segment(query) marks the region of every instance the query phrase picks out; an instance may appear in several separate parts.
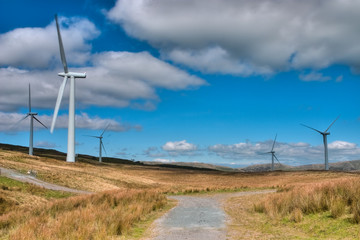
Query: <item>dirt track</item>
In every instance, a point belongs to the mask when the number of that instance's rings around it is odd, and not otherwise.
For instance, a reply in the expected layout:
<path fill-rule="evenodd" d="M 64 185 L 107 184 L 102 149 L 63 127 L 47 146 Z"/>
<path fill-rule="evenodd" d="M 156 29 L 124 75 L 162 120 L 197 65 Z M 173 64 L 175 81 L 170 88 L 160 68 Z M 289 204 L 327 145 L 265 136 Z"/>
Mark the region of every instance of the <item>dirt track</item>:
<path fill-rule="evenodd" d="M 1 173 L 1 175 L 18 181 L 30 183 L 44 188 L 58 191 L 62 191 L 75 193 L 80 194 L 90 194 L 91 192 L 84 191 L 65 187 L 54 184 L 48 183 L 40 180 L 32 176 L 19 173 L 15 171 L 9 169 L 3 168 L 0 167 Z"/>
<path fill-rule="evenodd" d="M 222 201 L 228 198 L 233 197 L 274 192 L 276 190 L 266 190 L 262 191 L 243 192 L 196 196 L 173 196 L 169 198 L 178 200 L 178 205 L 162 217 L 155 221 L 155 225 L 153 229 L 151 240 L 181 240 L 185 239 L 202 240 L 219 240 L 226 239 L 226 223 L 228 219 L 227 216 L 222 207 Z"/>

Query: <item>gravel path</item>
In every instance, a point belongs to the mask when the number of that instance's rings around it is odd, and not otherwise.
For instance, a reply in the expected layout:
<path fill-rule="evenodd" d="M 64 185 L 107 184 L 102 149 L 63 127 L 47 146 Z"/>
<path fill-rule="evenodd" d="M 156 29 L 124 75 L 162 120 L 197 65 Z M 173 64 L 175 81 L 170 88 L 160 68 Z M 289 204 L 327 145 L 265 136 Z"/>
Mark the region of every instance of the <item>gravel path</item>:
<path fill-rule="evenodd" d="M 78 194 L 90 194 L 91 192 L 84 191 L 65 187 L 58 185 L 45 182 L 36 178 L 32 176 L 19 173 L 13 170 L 8 169 L 0 167 L 1 173 L 1 175 L 18 181 L 30 183 L 44 188 L 53 190 L 60 191 L 70 192 Z"/>
<path fill-rule="evenodd" d="M 273 192 L 276 190 L 265 190 L 263 191 L 242 192 L 234 193 L 230 193 L 195 196 L 171 196 L 170 198 L 178 201 L 177 207 L 175 207 L 162 217 L 155 221 L 155 226 L 152 235 L 156 235 L 151 240 L 183 240 L 187 239 L 196 240 L 226 240 L 226 226 L 227 216 L 222 207 L 223 200 L 232 197 L 242 196 L 256 194 L 263 194 Z"/>

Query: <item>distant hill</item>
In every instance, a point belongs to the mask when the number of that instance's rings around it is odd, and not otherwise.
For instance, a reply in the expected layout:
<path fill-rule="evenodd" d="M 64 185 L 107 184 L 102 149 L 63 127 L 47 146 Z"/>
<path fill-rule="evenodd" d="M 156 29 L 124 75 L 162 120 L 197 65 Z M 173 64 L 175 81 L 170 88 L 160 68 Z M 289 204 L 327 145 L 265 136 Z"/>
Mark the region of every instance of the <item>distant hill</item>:
<path fill-rule="evenodd" d="M 348 161 L 332 163 L 329 164 L 329 169 L 332 171 L 359 171 L 360 169 L 360 160 L 354 160 L 352 161 Z M 296 166 L 291 166 L 283 164 L 275 164 L 274 168 L 275 170 L 286 171 L 294 171 L 315 170 L 324 170 L 324 164 L 312 164 Z M 258 165 L 253 165 L 243 168 L 239 168 L 239 170 L 246 172 L 259 172 L 270 171 L 271 169 L 271 164 L 256 164 Z"/>
<path fill-rule="evenodd" d="M 44 157 L 54 158 L 54 159 L 66 161 L 66 153 L 65 153 L 52 149 L 34 148 L 34 155 Z M 135 165 L 143 165 L 142 163 L 130 160 L 118 158 L 103 157 L 103 162 L 116 163 L 128 164 Z M 0 149 L 14 151 L 25 153 L 28 153 L 28 147 L 20 146 L 16 145 L 4 144 L 0 143 Z M 76 157 L 76 161 L 85 162 L 87 162 L 95 164 L 98 162 L 98 157 L 82 154 L 77 154 Z"/>
<path fill-rule="evenodd" d="M 234 168 L 211 164 L 194 162 L 177 162 L 167 163 L 147 161 L 136 161 L 125 159 L 117 158 L 103 157 L 103 162 L 133 165 L 141 165 L 154 166 L 168 168 L 173 168 L 213 171 L 236 172 L 264 172 L 271 171 L 271 164 L 259 164 L 253 165 L 243 168 Z M 351 161 L 348 161 L 332 163 L 328 164 L 331 171 L 360 171 L 360 160 L 355 160 Z M 314 170 L 324 170 L 324 164 L 313 164 L 297 166 L 291 166 L 277 163 L 275 166 L 275 171 L 291 171 Z M 66 153 L 51 149 L 34 148 L 34 154 L 38 156 L 52 158 L 65 161 L 66 159 Z M 28 153 L 28 147 L 6 144 L 0 144 L 0 149 Z M 77 161 L 98 164 L 98 157 L 82 154 L 77 154 Z"/>
<path fill-rule="evenodd" d="M 239 168 L 238 170 L 246 172 L 262 172 L 271 171 L 271 164 L 256 164 L 243 168 Z M 282 164 L 276 163 L 278 164 L 274 164 L 274 169 L 275 171 L 279 170 L 284 171 L 289 171 L 293 170 L 293 167 L 288 165 Z"/>
<path fill-rule="evenodd" d="M 360 160 L 354 160 L 352 161 L 347 161 L 332 163 L 329 164 L 329 169 L 333 171 L 356 171 L 360 170 Z M 308 165 L 305 165 L 293 167 L 294 170 L 324 170 L 324 164 L 312 164 Z"/>
<path fill-rule="evenodd" d="M 241 171 L 241 170 L 229 167 L 204 163 L 192 162 L 175 162 L 167 163 L 148 161 L 142 161 L 141 163 L 146 164 L 144 165 L 158 166 L 169 167 L 173 168 L 177 167 L 178 168 L 197 169 L 209 170 L 216 171 L 235 172 L 237 172 Z"/>

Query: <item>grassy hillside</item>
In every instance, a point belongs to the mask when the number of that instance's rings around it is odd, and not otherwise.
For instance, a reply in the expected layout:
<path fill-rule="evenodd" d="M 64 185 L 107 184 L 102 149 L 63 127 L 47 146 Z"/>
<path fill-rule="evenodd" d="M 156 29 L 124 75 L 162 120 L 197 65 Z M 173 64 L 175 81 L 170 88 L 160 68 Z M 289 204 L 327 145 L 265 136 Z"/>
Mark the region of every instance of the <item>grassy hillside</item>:
<path fill-rule="evenodd" d="M 206 191 L 234 191 L 265 188 L 275 188 L 286 189 L 299 186 L 360 178 L 357 173 L 313 171 L 305 171 L 291 172 L 281 171 L 257 173 L 233 172 L 213 170 L 190 167 L 186 168 L 163 166 L 151 166 L 136 162 L 120 159 L 111 159 L 112 162 L 98 163 L 95 157 L 83 155 L 79 156 L 76 163 L 66 163 L 65 154 L 52 150 L 44 150 L 36 149 L 34 153 L 39 156 L 28 156 L 26 148 L 4 145 L 0 145 L 0 166 L 24 173 L 30 170 L 37 170 L 37 178 L 49 182 L 76 189 L 94 192 L 94 195 L 72 196 L 62 193 L 51 193 L 47 190 L 38 188 L 32 185 L 13 182 L 5 178 L 0 178 L 0 183 L 4 186 L 0 192 L 0 208 L 3 214 L 0 218 L 0 237 L 19 239 L 24 235 L 28 239 L 52 239 L 57 238 L 80 239 L 83 233 L 85 239 L 93 238 L 104 239 L 124 238 L 133 239 L 131 232 L 140 232 L 134 229 L 142 222 L 146 221 L 168 206 L 165 197 L 167 193 L 184 193 Z M 36 229 L 35 233 L 27 234 L 31 229 Z M 108 217 L 112 221 L 113 225 L 108 222 Z M 121 219 L 128 219 L 124 224 Z M 120 219 L 116 217 L 122 214 Z"/>

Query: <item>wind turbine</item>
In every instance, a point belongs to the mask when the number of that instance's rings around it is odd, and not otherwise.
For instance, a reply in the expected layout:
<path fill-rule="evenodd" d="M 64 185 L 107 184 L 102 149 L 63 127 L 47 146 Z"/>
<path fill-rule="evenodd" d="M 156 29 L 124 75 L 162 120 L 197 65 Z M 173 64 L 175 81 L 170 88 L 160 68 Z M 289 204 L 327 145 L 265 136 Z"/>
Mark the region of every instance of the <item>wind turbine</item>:
<path fill-rule="evenodd" d="M 39 113 L 33 112 L 31 110 L 31 94 L 30 83 L 29 85 L 29 101 L 28 103 L 29 111 L 25 117 L 21 119 L 18 123 L 19 123 L 25 119 L 30 116 L 30 131 L 29 148 L 29 155 L 33 155 L 33 121 L 34 119 L 39 123 L 46 128 L 47 128 L 42 122 L 35 117 Z"/>
<path fill-rule="evenodd" d="M 274 148 L 276 141 L 277 135 L 276 133 L 275 139 L 274 139 L 271 151 L 265 153 L 271 153 L 272 155 L 272 160 L 271 171 L 274 171 L 274 159 L 276 159 L 279 163 L 280 164 L 281 164 L 279 160 L 278 159 L 275 154 Z"/>
<path fill-rule="evenodd" d="M 271 151 L 267 153 L 271 153 L 272 155 L 272 163 L 271 170 L 274 171 L 274 157 L 279 163 L 280 165 L 280 162 L 276 156 L 275 154 L 274 147 L 276 142 L 277 134 L 276 134 L 272 147 Z"/>
<path fill-rule="evenodd" d="M 110 125 L 109 123 L 106 128 L 103 131 L 100 136 L 93 136 L 87 135 L 90 137 L 98 138 L 99 140 L 99 162 L 102 162 L 102 150 L 103 148 L 106 154 L 106 152 L 105 147 L 104 147 L 102 139 L 103 137 L 103 135 Z"/>
<path fill-rule="evenodd" d="M 319 133 L 323 136 L 324 149 L 325 161 L 325 170 L 327 171 L 329 170 L 328 157 L 328 149 L 327 140 L 327 136 L 330 135 L 330 131 L 329 133 L 328 131 L 333 124 L 337 121 L 340 116 L 340 114 L 330 125 L 324 132 L 322 132 L 316 129 L 303 124 L 300 124 L 303 126 L 311 129 Z"/>
<path fill-rule="evenodd" d="M 60 32 L 57 16 L 55 14 L 55 18 L 57 30 L 59 45 L 61 60 L 64 68 L 64 72 L 58 74 L 59 76 L 64 77 L 64 79 L 60 87 L 56 103 L 50 132 L 53 133 L 60 105 L 64 91 L 68 78 L 70 78 L 70 85 L 69 108 L 68 132 L 68 138 L 67 157 L 66 162 L 75 162 L 75 78 L 86 78 L 86 73 L 81 73 L 69 72 L 66 60 L 65 53 Z"/>

